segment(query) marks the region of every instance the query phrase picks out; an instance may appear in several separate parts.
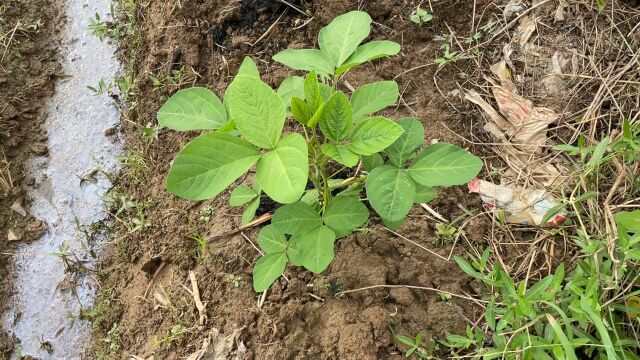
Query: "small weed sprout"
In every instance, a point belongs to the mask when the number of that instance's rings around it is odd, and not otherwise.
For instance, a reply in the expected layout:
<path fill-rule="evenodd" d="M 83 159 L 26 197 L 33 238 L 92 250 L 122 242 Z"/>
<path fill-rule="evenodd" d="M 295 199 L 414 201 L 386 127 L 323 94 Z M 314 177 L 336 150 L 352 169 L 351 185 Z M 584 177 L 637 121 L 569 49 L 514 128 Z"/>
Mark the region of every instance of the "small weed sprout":
<path fill-rule="evenodd" d="M 232 283 L 235 288 L 238 288 L 240 285 L 242 278 L 236 275 L 230 274 L 228 274 L 227 277 L 226 277 L 229 282 Z"/>
<path fill-rule="evenodd" d="M 400 343 L 406 346 L 407 348 L 404 354 L 406 358 L 414 357 L 421 359 L 434 360 L 439 358 L 433 355 L 435 353 L 439 350 L 438 344 L 433 340 L 429 340 L 426 346 L 423 345 L 424 337 L 423 333 L 419 333 L 413 338 L 405 336 L 396 334 L 391 327 L 390 329 L 395 341 Z"/>
<path fill-rule="evenodd" d="M 433 15 L 431 14 L 426 10 L 419 7 L 411 13 L 410 18 L 412 22 L 421 26 L 426 23 L 430 22 L 433 18 Z"/>
<path fill-rule="evenodd" d="M 178 131 L 210 130 L 188 143 L 173 161 L 166 183 L 169 192 L 186 199 L 196 201 L 214 198 L 255 166 L 255 174 L 250 184 L 236 184 L 230 198 L 231 205 L 247 207 L 241 221 L 246 224 L 254 218 L 262 200 L 267 197 L 282 205 L 274 213 L 270 224 L 260 230 L 257 241 L 264 254 L 256 263 L 253 272 L 253 287 L 256 292 L 264 292 L 283 274 L 287 265 L 301 266 L 315 273 L 323 272 L 334 259 L 334 245 L 337 239 L 347 236 L 368 222 L 370 214 L 366 201 L 388 227 L 400 227 L 414 204 L 428 202 L 437 195 L 436 187 L 462 185 L 473 179 L 483 167 L 483 161 L 461 148 L 444 142 L 430 145 L 423 149 L 425 130 L 419 119 L 405 118 L 394 121 L 375 113 L 395 104 L 399 97 L 398 85 L 393 81 L 381 81 L 363 85 L 348 96 L 337 87 L 342 76 L 356 66 L 377 59 L 395 55 L 400 51 L 400 45 L 386 39 L 360 44 L 370 34 L 372 20 L 366 12 L 354 11 L 337 17 L 318 34 L 319 49 L 287 49 L 275 55 L 272 59 L 293 69 L 306 72 L 306 77 L 294 76 L 286 78 L 276 91 L 262 81 L 256 64 L 248 56 L 243 62 L 237 75 L 226 90 L 223 102 L 207 88 L 194 87 L 179 91 L 169 98 L 158 113 L 158 125 Z M 295 120 L 301 132 L 283 133 L 287 117 Z M 360 162 L 364 171 L 356 171 Z"/>

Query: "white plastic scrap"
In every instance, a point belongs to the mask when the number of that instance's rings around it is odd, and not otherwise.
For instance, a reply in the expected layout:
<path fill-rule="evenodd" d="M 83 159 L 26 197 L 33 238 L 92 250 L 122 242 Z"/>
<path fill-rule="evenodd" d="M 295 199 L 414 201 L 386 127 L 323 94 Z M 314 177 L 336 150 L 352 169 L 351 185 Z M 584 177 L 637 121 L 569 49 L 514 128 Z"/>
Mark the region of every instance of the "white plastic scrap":
<path fill-rule="evenodd" d="M 470 193 L 479 193 L 487 209 L 493 211 L 501 210 L 505 212 L 505 221 L 509 223 L 528 225 L 541 225 L 547 212 L 557 205 L 553 197 L 544 190 L 517 188 L 494 184 L 490 182 L 482 180 L 476 178 L 468 184 Z M 557 214 L 548 220 L 546 224 L 552 226 L 561 224 L 567 217 L 563 214 Z"/>

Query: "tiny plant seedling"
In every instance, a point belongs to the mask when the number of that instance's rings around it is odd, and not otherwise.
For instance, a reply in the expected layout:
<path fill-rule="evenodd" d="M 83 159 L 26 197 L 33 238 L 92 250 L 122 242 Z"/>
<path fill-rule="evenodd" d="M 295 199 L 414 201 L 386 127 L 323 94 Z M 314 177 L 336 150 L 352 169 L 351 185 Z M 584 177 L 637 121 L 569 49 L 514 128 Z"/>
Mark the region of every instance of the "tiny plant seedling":
<path fill-rule="evenodd" d="M 414 23 L 420 25 L 422 25 L 429 22 L 433 19 L 433 15 L 431 14 L 426 10 L 419 7 L 417 9 L 412 12 L 410 16 L 410 20 Z"/>
<path fill-rule="evenodd" d="M 194 139 L 183 148 L 173 162 L 165 184 L 170 192 L 185 199 L 197 201 L 215 197 L 255 166 L 255 174 L 250 185 L 240 184 L 231 192 L 231 206 L 247 206 L 241 221 L 246 224 L 254 218 L 262 200 L 267 197 L 282 205 L 274 213 L 270 224 L 260 230 L 257 241 L 264 254 L 257 262 L 253 271 L 254 291 L 263 292 L 284 273 L 287 263 L 319 273 L 326 269 L 334 258 L 334 242 L 367 223 L 371 214 L 363 202 L 367 201 L 389 227 L 399 227 L 414 204 L 427 202 L 436 197 L 436 186 L 461 185 L 473 179 L 483 167 L 481 160 L 459 147 L 443 143 L 433 144 L 420 151 L 424 142 L 424 128 L 418 119 L 406 118 L 395 121 L 374 114 L 398 102 L 398 85 L 393 81 L 381 81 L 363 85 L 349 96 L 337 88 L 340 77 L 354 67 L 369 61 L 397 54 L 401 45 L 387 40 L 377 40 L 361 44 L 369 35 L 372 21 L 369 15 L 360 11 L 354 11 L 337 17 L 318 34 L 319 49 L 287 49 L 275 55 L 273 59 L 293 69 L 308 72 L 305 77 L 293 76 L 286 78 L 276 91 L 262 81 L 255 63 L 248 56 L 243 62 L 236 77 L 226 90 L 223 102 L 209 89 L 195 87 L 179 91 L 167 100 L 158 113 L 159 125 L 178 131 L 210 131 Z M 287 117 L 295 119 L 301 132 L 282 133 Z M 354 171 L 361 162 L 366 172 Z"/>

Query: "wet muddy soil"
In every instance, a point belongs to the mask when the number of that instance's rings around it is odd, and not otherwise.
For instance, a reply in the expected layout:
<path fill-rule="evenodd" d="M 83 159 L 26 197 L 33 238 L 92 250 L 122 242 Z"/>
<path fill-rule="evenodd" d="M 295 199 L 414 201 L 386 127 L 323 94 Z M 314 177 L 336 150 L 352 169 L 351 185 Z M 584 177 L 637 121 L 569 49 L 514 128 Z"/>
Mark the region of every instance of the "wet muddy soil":
<path fill-rule="evenodd" d="M 28 0 L 24 1 L 8 0 L 0 3 L 0 189 L 0 313 L 4 312 L 10 303 L 9 299 L 13 291 L 11 270 L 19 244 L 36 240 L 46 231 L 46 225 L 29 214 L 26 187 L 34 182 L 26 170 L 27 159 L 33 156 L 48 156 L 47 137 L 42 125 L 46 119 L 45 103 L 47 98 L 53 94 L 55 81 L 63 76 L 57 54 L 59 36 L 62 22 L 61 2 L 57 0 Z M 5 358 L 13 347 L 14 339 L 0 329 L 0 358 Z"/>
<path fill-rule="evenodd" d="M 103 198 L 110 185 L 108 175 L 117 169 L 116 157 L 120 152 L 114 127 L 119 123 L 120 115 L 109 96 L 96 96 L 87 88 L 102 79 L 110 80 L 116 76 L 118 61 L 114 58 L 115 47 L 92 36 L 88 28 L 95 14 L 109 12 L 110 1 L 67 0 L 58 2 L 46 1 L 11 1 L 0 6 L 0 18 L 6 50 L 2 64 L 0 106 L 2 113 L 0 120 L 1 157 L 0 200 L 1 220 L 0 263 L 2 267 L 0 301 L 1 325 L 5 332 L 0 338 L 0 358 L 76 359 L 81 357 L 91 338 L 91 323 L 80 318 L 84 310 L 92 308 L 95 291 L 93 264 L 100 251 L 101 235 L 99 223 L 104 217 Z"/>
<path fill-rule="evenodd" d="M 125 39 L 122 55 L 135 77 L 136 108 L 129 112 L 125 126 L 128 163 L 113 192 L 136 201 L 136 210 L 121 213 L 110 253 L 102 263 L 102 292 L 94 319 L 94 356 L 123 359 L 131 355 L 175 360 L 195 353 L 214 331 L 235 338 L 230 351 L 252 359 L 371 359 L 401 356 L 389 330 L 411 337 L 421 331 L 427 338 L 442 339 L 447 332 L 462 332 L 479 314 L 470 301 L 429 291 L 404 288 L 377 288 L 335 297 L 337 291 L 377 285 L 409 285 L 427 287 L 459 294 L 473 293 L 473 286 L 452 261 L 446 261 L 385 230 L 376 219 L 372 221 L 364 232 L 338 241 L 335 262 L 319 277 L 293 268 L 286 271 L 290 281 L 279 280 L 268 293 L 261 308 L 251 286 L 251 268 L 258 255 L 247 239 L 255 239 L 257 228 L 210 243 L 207 249 L 200 249 L 193 237 L 205 238 L 235 229 L 241 223 L 239 210 L 228 207 L 228 193 L 213 200 L 194 203 L 178 199 L 165 191 L 164 182 L 170 163 L 177 151 L 196 135 L 162 131 L 154 141 L 144 136 L 141 128 L 155 123 L 155 115 L 163 100 L 179 88 L 194 85 L 207 86 L 221 96 L 245 55 L 253 56 L 261 71 L 263 80 L 275 87 L 292 72 L 271 60 L 272 55 L 287 47 L 313 47 L 319 29 L 338 15 L 357 8 L 367 11 L 375 21 L 370 39 L 389 38 L 402 44 L 402 53 L 394 58 L 378 61 L 351 72 L 344 79 L 354 88 L 366 82 L 396 78 L 402 92 L 402 104 L 383 113 L 392 118 L 415 116 L 424 123 L 427 133 L 426 144 L 435 139 L 461 144 L 458 134 L 470 134 L 475 124 L 460 111 L 455 111 L 447 99 L 456 97 L 467 76 L 465 62 L 443 69 L 434 84 L 434 65 L 403 75 L 404 70 L 433 61 L 443 51 L 431 38 L 452 31 L 465 34 L 472 30 L 473 2 L 433 2 L 434 24 L 418 27 L 407 19 L 418 3 L 395 0 L 370 2 L 322 0 L 291 3 L 312 13 L 313 19 L 277 1 L 163 1 L 138 3 L 135 15 L 140 37 Z M 439 240 L 426 210 L 416 207 L 399 232 L 447 259 L 454 244 L 451 240 Z M 465 187 L 444 190 L 431 206 L 446 218 L 453 219 L 465 210 L 481 209 L 479 198 L 468 196 Z M 466 226 L 468 241 L 481 242 L 487 223 L 479 217 Z M 190 291 L 189 271 L 193 271 L 206 309 L 201 320 Z M 488 21 L 493 8 L 488 1 L 477 1 L 475 23 Z M 135 230 L 125 224 L 133 218 L 145 218 L 146 226 Z M 453 254 L 464 253 L 463 245 L 457 244 Z M 131 41 L 137 44 L 131 52 Z"/>

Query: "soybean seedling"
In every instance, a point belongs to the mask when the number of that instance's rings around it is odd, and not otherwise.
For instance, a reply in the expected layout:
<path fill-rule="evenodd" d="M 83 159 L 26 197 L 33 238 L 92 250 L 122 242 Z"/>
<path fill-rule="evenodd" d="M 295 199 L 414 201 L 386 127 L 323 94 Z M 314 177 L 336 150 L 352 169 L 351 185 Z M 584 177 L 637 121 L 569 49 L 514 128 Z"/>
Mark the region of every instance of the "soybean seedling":
<path fill-rule="evenodd" d="M 395 121 L 375 114 L 389 106 L 395 105 L 399 97 L 398 86 L 394 81 L 381 81 L 363 85 L 349 96 L 337 87 L 342 75 L 358 65 L 399 53 L 400 45 L 386 39 L 360 44 L 371 32 L 372 17 L 362 11 L 353 11 L 338 17 L 320 31 L 318 41 L 320 49 L 287 49 L 275 55 L 273 59 L 293 69 L 307 72 L 305 77 L 293 76 L 286 78 L 276 91 L 262 81 L 256 64 L 248 56 L 243 62 L 237 75 L 226 90 L 223 102 L 209 89 L 197 87 L 181 90 L 169 98 L 158 113 L 159 125 L 178 131 L 210 131 L 189 142 L 173 161 L 166 183 L 167 189 L 175 195 L 195 202 L 216 197 L 255 166 L 255 173 L 250 184 L 237 185 L 230 195 L 231 206 L 247 206 L 241 221 L 246 224 L 253 219 L 262 200 L 268 198 L 282 205 L 274 213 L 270 224 L 260 230 L 257 240 L 264 254 L 256 263 L 253 272 L 253 287 L 256 292 L 264 292 L 283 274 L 287 265 L 301 266 L 315 273 L 323 272 L 334 259 L 334 244 L 337 239 L 347 236 L 367 222 L 370 216 L 366 201 L 389 227 L 399 227 L 414 204 L 428 202 L 436 196 L 435 187 L 461 185 L 473 179 L 483 167 L 482 161 L 462 148 L 446 143 L 433 144 L 424 149 L 424 127 L 416 118 L 405 118 Z M 301 132 L 283 132 L 287 117 L 295 119 Z M 361 161 L 367 173 L 354 171 Z M 353 174 L 347 178 L 338 176 L 345 173 Z M 346 171 L 335 172 L 336 167 Z"/>

